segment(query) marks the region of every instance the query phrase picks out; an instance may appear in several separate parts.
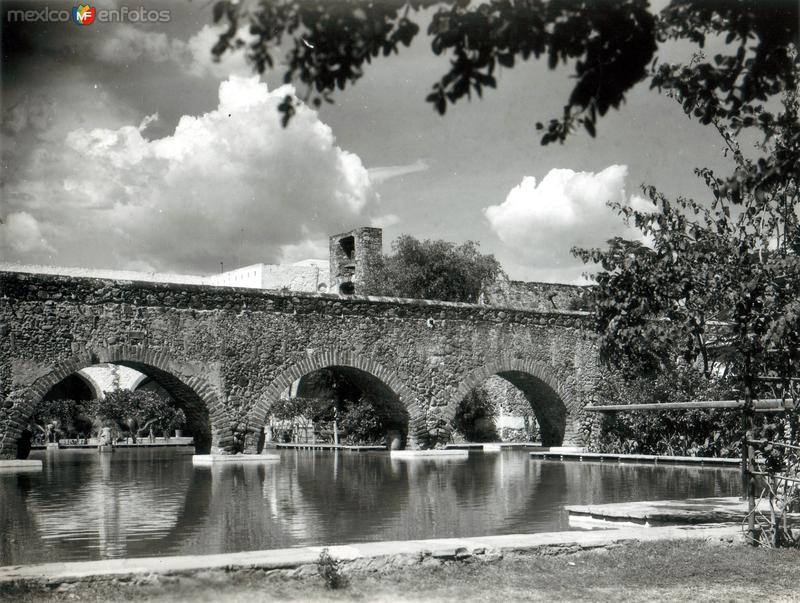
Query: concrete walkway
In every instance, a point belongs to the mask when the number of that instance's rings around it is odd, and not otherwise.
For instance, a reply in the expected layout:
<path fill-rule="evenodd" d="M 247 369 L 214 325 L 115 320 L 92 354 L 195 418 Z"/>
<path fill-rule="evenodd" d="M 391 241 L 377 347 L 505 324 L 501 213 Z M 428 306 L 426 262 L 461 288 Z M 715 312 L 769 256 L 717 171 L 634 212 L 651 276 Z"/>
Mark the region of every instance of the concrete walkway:
<path fill-rule="evenodd" d="M 736 458 L 723 458 L 653 455 L 635 454 L 621 454 L 563 451 L 551 449 L 547 451 L 537 451 L 528 453 L 534 458 L 565 460 L 612 462 L 626 463 L 681 464 L 728 466 L 732 468 L 739 468 L 742 459 Z"/>
<path fill-rule="evenodd" d="M 326 443 L 270 443 L 264 447 L 270 449 L 299 449 L 322 450 L 341 450 L 355 452 L 388 451 L 387 446 L 375 445 L 338 445 Z"/>
<path fill-rule="evenodd" d="M 740 523 L 747 513 L 747 502 L 735 497 L 718 497 L 697 499 L 644 501 L 591 505 L 565 505 L 570 517 L 570 525 L 583 526 L 587 518 L 597 522 L 613 523 L 617 522 L 649 526 L 660 525 L 678 525 L 724 523 Z M 769 513 L 767 501 L 762 501 L 761 509 Z"/>
<path fill-rule="evenodd" d="M 738 526 L 686 526 L 682 527 L 636 528 L 491 536 L 469 538 L 376 542 L 327 547 L 331 556 L 347 563 L 367 564 L 371 567 L 403 558 L 411 564 L 424 557 L 433 557 L 439 559 L 466 559 L 473 556 L 494 555 L 510 553 L 564 553 L 603 547 L 623 542 L 674 539 L 688 539 L 731 542 L 739 539 L 741 533 Z M 184 574 L 213 569 L 235 570 L 248 569 L 294 569 L 304 566 L 315 566 L 323 546 L 209 555 L 120 559 L 21 566 L 0 566 L 0 584 L 15 581 L 64 582 L 88 579 L 119 579 L 151 574 Z"/>

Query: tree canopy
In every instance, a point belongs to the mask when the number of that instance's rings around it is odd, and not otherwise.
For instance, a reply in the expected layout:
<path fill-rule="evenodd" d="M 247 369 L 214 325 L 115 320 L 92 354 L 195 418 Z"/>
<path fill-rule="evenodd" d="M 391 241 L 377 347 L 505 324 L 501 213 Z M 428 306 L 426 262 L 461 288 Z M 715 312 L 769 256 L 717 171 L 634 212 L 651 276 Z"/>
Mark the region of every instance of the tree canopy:
<path fill-rule="evenodd" d="M 112 391 L 104 392 L 104 398 L 87 403 L 87 410 L 94 416 L 103 421 L 111 421 L 126 427 L 135 435 L 146 431 L 152 427 L 154 431 L 170 431 L 186 423 L 186 416 L 182 409 L 176 408 L 169 400 L 154 392 L 143 390 L 135 390 L 119 389 Z"/>
<path fill-rule="evenodd" d="M 659 12 L 646 0 L 492 0 L 481 2 L 455 0 L 265 0 L 253 6 L 233 0 L 220 0 L 213 5 L 213 19 L 229 24 L 211 51 L 218 57 L 233 51 L 245 52 L 258 73 L 285 64 L 284 82 L 298 81 L 306 88 L 302 99 L 318 107 L 323 101 L 332 102 L 334 93 L 356 83 L 374 59 L 398 53 L 420 33 L 418 21 L 430 19 L 427 30 L 433 54 L 450 56 L 449 68 L 433 85 L 425 100 L 442 115 L 449 105 L 497 87 L 496 69 L 512 68 L 525 59 L 546 57 L 551 70 L 562 66 L 572 70 L 573 85 L 562 115 L 538 124 L 544 144 L 565 140 L 569 133 L 581 126 L 594 137 L 598 120 L 612 108 L 618 109 L 634 86 L 649 79 L 650 86 L 670 91 L 705 124 L 717 119 L 737 128 L 748 125 L 741 118 L 741 105 L 775 97 L 789 86 L 785 77 L 793 62 L 787 47 L 798 40 L 798 3 L 791 0 L 672 0 Z M 672 41 L 685 41 L 699 50 L 714 38 L 724 41 L 724 51 L 686 65 L 661 61 L 658 53 Z M 280 107 L 285 125 L 294 113 L 294 100 L 287 95 Z M 240 34 L 246 28 L 253 37 L 247 43 Z M 286 53 L 276 61 L 276 53 Z"/>
<path fill-rule="evenodd" d="M 346 442 L 350 444 L 380 444 L 385 438 L 388 430 L 403 428 L 378 410 L 379 402 L 364 392 L 345 375 L 331 368 L 319 370 L 315 375 L 317 384 L 317 395 L 278 398 L 270 407 L 270 414 L 276 419 L 305 427 L 321 423 L 338 422 L 333 426 L 339 438 L 339 428 L 343 433 Z"/>
<path fill-rule="evenodd" d="M 597 264 L 596 314 L 601 338 L 601 353 L 614 365 L 630 360 L 638 370 L 656 368 L 677 352 L 687 361 L 702 360 L 706 374 L 710 374 L 715 357 L 744 377 L 777 372 L 783 374 L 796 359 L 800 343 L 800 227 L 798 216 L 798 166 L 800 162 L 800 127 L 797 91 L 786 92 L 782 109 L 776 116 L 759 108 L 753 112 L 764 134 L 758 158 L 746 158 L 730 130 L 716 124 L 736 167 L 730 176 L 720 177 L 706 167 L 695 171 L 709 187 L 709 199 L 705 203 L 681 197 L 672 202 L 653 187 L 643 187 L 654 208 L 650 211 L 636 211 L 622 204 L 615 205 L 623 217 L 641 231 L 644 241 L 611 240 L 606 250 L 575 250 L 584 261 Z"/>
<path fill-rule="evenodd" d="M 378 289 L 377 294 L 400 297 L 476 303 L 484 286 L 493 281 L 502 273 L 501 266 L 494 256 L 481 254 L 478 250 L 478 242 L 468 241 L 460 245 L 442 240 L 419 240 L 409 235 L 401 235 L 392 244 L 392 253 L 384 258 L 379 277 L 375 279 Z"/>
<path fill-rule="evenodd" d="M 797 404 L 800 361 L 800 223 L 798 182 L 800 159 L 800 101 L 797 88 L 800 77 L 796 49 L 791 49 L 792 67 L 781 77 L 792 84 L 783 94 L 782 108 L 774 113 L 755 101 L 740 105 L 731 121 L 750 121 L 764 136 L 753 152 L 744 153 L 735 135 L 736 128 L 717 118 L 712 119 L 735 166 L 732 174 L 721 177 L 705 167 L 695 170 L 710 189 L 705 203 L 681 197 L 672 202 L 653 187 L 643 187 L 653 206 L 651 211 L 637 211 L 623 203 L 615 206 L 626 220 L 642 232 L 642 241 L 611 240 L 607 249 L 574 250 L 584 261 L 598 265 L 595 311 L 603 359 L 618 367 L 632 366 L 635 373 L 653 373 L 680 366 L 675 357 L 680 355 L 686 365 L 700 362 L 707 377 L 715 377 L 721 368 L 738 386 L 733 394 L 744 402 L 746 433 L 740 434 L 750 497 L 749 537 L 753 543 L 766 542 L 775 547 L 788 542 L 800 545 L 782 521 L 783 513 L 800 503 L 800 457 L 797 446 L 800 435 L 800 410 L 787 405 L 781 413 L 755 419 L 753 399 L 774 398 Z M 776 509 L 774 521 L 762 522 L 756 514 L 756 489 L 768 493 L 770 509 Z M 683 106 L 686 112 L 696 116 L 695 106 Z M 767 476 L 756 485 L 756 476 Z"/>
<path fill-rule="evenodd" d="M 32 423 L 38 427 L 41 431 L 47 433 L 50 426 L 54 426 L 56 430 L 62 433 L 77 433 L 91 430 L 91 419 L 86 410 L 86 402 L 79 402 L 69 399 L 41 400 L 33 410 Z"/>

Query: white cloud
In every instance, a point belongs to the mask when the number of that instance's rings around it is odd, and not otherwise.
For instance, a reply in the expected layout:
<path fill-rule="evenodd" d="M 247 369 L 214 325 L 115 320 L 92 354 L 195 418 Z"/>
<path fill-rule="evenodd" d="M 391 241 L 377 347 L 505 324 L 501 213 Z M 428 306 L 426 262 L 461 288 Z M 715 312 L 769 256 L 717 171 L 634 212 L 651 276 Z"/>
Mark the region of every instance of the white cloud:
<path fill-rule="evenodd" d="M 9 261 L 180 271 L 213 272 L 222 260 L 226 266 L 300 258 L 292 251 L 297 242 L 325 240 L 329 234 L 369 222 L 375 211 L 375 195 L 369 176 L 359 157 L 336 146 L 332 130 L 318 119 L 317 113 L 301 105 L 287 128 L 281 126 L 276 107 L 293 89 L 287 85 L 270 92 L 257 78 L 233 77 L 220 84 L 218 108 L 199 116 L 183 116 L 172 135 L 149 141 L 144 132 L 153 117 L 118 128 L 76 129 L 56 143 L 41 146 L 6 186 L 7 216 L 26 211 L 51 247 L 25 247 L 18 244 L 9 249 Z M 320 246 L 303 249 L 304 257 L 319 256 Z M 30 222 L 15 218 L 18 230 Z M 25 241 L 35 238 L 30 230 Z"/>
<path fill-rule="evenodd" d="M 412 164 L 393 166 L 385 166 L 369 168 L 369 174 L 373 183 L 380 183 L 393 178 L 428 170 L 430 166 L 424 161 L 419 159 Z"/>
<path fill-rule="evenodd" d="M 625 165 L 612 165 L 597 173 L 578 172 L 568 169 L 552 169 L 538 184 L 534 177 L 525 177 L 520 184 L 511 190 L 503 203 L 486 208 L 484 214 L 504 246 L 497 254 L 513 277 L 538 280 L 578 280 L 583 271 L 592 272 L 572 256 L 570 250 L 572 246 L 590 247 L 601 246 L 614 235 L 639 239 L 640 233 L 624 225 L 621 218 L 606 205 L 608 201 L 630 202 L 640 209 L 647 207 L 646 202 L 638 196 L 627 197 L 625 187 L 628 170 Z"/>
<path fill-rule="evenodd" d="M 200 77 L 210 76 L 222 79 L 231 75 L 252 75 L 255 69 L 247 62 L 245 47 L 224 53 L 218 61 L 214 59 L 211 50 L 226 26 L 213 26 L 206 24 L 203 28 L 188 40 L 185 45 L 189 57 L 188 62 L 184 63 L 190 73 Z M 255 36 L 252 36 L 247 28 L 242 28 L 237 32 L 237 36 L 246 43 L 251 43 Z"/>
<path fill-rule="evenodd" d="M 318 239 L 316 240 L 306 239 L 296 243 L 285 244 L 281 246 L 280 253 L 277 264 L 297 264 L 301 262 L 315 258 L 327 258 L 329 254 L 327 239 Z"/>
<path fill-rule="evenodd" d="M 400 217 L 395 214 L 386 214 L 372 218 L 370 222 L 370 226 L 380 228 L 387 228 L 396 225 L 401 222 Z"/>
<path fill-rule="evenodd" d="M 12 135 L 17 135 L 25 131 L 38 132 L 46 129 L 56 113 L 57 109 L 54 102 L 40 97 L 32 98 L 26 98 L 3 111 L 2 127 L 5 132 Z"/>
<path fill-rule="evenodd" d="M 219 60 L 215 60 L 211 50 L 227 27 L 220 25 L 204 25 L 202 29 L 186 41 L 168 37 L 165 33 L 146 30 L 129 24 L 119 24 L 106 35 L 90 40 L 94 47 L 94 56 L 104 62 L 117 65 L 128 64 L 143 60 L 155 63 L 171 62 L 194 76 L 224 79 L 231 75 L 253 75 L 253 67 L 247 62 L 245 48 L 225 53 Z M 254 38 L 245 27 L 236 35 L 246 43 L 251 42 Z"/>
<path fill-rule="evenodd" d="M 51 252 L 52 249 L 42 235 L 39 224 L 33 216 L 26 212 L 14 212 L 9 214 L 0 226 L 5 234 L 0 238 L 0 250 L 2 250 L 2 257 L 7 258 L 19 254 L 25 254 L 35 252 Z"/>
<path fill-rule="evenodd" d="M 119 24 L 104 35 L 93 38 L 95 45 L 95 56 L 102 61 L 114 64 L 125 64 L 145 60 L 156 63 L 160 63 L 173 60 L 181 54 L 185 45 L 182 41 L 171 39 L 164 33 L 145 30 L 128 24 Z"/>

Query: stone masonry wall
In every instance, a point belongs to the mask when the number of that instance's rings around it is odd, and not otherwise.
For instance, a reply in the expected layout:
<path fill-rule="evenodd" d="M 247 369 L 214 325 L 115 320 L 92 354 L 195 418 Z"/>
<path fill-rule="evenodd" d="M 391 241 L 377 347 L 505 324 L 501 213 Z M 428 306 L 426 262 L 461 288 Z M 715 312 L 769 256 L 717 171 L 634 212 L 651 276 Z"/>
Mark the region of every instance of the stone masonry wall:
<path fill-rule="evenodd" d="M 373 281 L 377 277 L 383 256 L 382 241 L 382 229 L 370 227 L 361 227 L 348 232 L 331 236 L 329 240 L 329 254 L 330 260 L 329 277 L 331 282 L 330 291 L 336 293 L 340 292 L 340 288 L 343 283 L 352 284 L 353 293 L 362 295 L 375 290 Z"/>
<path fill-rule="evenodd" d="M 223 451 L 254 450 L 256 434 L 265 423 L 268 406 L 296 379 L 323 366 L 351 366 L 377 377 L 397 394 L 409 413 L 409 447 L 431 446 L 436 427 L 448 429 L 457 404 L 470 389 L 499 371 L 516 371 L 550 387 L 566 409 L 563 440 L 577 444 L 583 407 L 592 392 L 598 374 L 596 346 L 587 314 L 530 312 L 476 305 L 369 297 L 286 293 L 243 289 L 119 281 L 0 272 L 0 455 L 14 455 L 17 439 L 34 405 L 54 384 L 76 370 L 101 362 L 114 362 L 146 373 L 200 420 L 208 416 L 211 449 Z"/>
<path fill-rule="evenodd" d="M 481 298 L 483 303 L 521 309 L 550 312 L 551 311 L 585 311 L 591 308 L 591 287 L 556 283 L 513 281 L 503 276 L 484 288 Z"/>

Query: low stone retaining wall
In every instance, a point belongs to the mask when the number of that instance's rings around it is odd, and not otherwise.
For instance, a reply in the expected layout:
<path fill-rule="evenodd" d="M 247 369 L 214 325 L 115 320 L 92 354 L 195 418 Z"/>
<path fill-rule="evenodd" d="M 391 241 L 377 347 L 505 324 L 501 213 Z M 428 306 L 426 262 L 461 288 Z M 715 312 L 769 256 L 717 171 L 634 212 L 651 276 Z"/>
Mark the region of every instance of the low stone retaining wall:
<path fill-rule="evenodd" d="M 332 557 L 340 561 L 344 572 L 375 571 L 385 568 L 435 564 L 450 561 L 495 561 L 510 553 L 541 555 L 568 554 L 590 549 L 601 548 L 634 541 L 681 540 L 689 539 L 720 542 L 737 542 L 742 538 L 739 526 L 681 526 L 683 527 L 629 528 L 579 532 L 561 532 L 424 540 L 376 542 L 326 547 L 321 546 L 210 555 L 140 558 L 18 566 L 0 566 L 0 594 L 28 586 L 101 580 L 144 581 L 154 575 L 186 575 L 211 570 L 238 571 L 243 570 L 284 571 L 297 576 L 317 574 L 317 562 L 324 547 Z"/>

